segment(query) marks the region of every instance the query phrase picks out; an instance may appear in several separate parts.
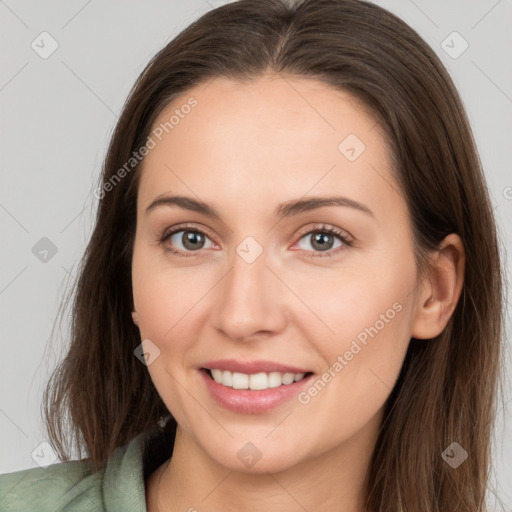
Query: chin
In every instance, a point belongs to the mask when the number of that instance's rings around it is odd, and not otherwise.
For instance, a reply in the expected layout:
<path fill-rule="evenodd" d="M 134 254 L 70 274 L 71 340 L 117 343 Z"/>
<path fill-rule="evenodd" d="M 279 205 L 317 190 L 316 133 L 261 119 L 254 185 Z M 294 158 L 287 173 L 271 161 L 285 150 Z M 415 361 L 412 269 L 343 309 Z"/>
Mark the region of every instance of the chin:
<path fill-rule="evenodd" d="M 263 437 L 252 436 L 253 441 L 243 441 L 239 438 L 230 440 L 230 442 L 225 444 L 212 447 L 203 446 L 203 448 L 213 461 L 231 471 L 239 473 L 252 474 L 277 473 L 288 469 L 296 465 L 301 462 L 301 456 L 297 452 L 297 443 L 292 447 L 284 447 L 281 442 L 275 443 L 271 443 Z"/>

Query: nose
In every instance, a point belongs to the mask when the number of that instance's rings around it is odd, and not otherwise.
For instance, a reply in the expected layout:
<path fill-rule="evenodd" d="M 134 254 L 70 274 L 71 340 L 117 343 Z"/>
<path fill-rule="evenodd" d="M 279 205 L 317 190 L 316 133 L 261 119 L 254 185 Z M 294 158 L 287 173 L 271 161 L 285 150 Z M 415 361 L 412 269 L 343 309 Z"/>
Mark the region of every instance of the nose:
<path fill-rule="evenodd" d="M 216 288 L 217 292 L 213 315 L 215 327 L 226 336 L 237 341 L 253 341 L 262 337 L 266 338 L 283 330 L 286 324 L 285 288 L 274 271 L 269 268 L 265 250 L 255 261 L 247 263 L 235 250 L 231 260 L 232 264 L 228 272 Z"/>

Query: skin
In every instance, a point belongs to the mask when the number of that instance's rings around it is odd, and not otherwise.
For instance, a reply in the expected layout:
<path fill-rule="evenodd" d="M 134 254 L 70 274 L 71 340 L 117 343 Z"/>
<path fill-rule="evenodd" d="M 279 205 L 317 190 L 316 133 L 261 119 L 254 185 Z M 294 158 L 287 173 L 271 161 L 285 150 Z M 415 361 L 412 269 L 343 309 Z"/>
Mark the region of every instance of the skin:
<path fill-rule="evenodd" d="M 138 194 L 137 225 L 132 268 L 134 307 L 133 320 L 139 327 L 142 340 L 150 339 L 161 353 L 147 368 L 158 392 L 179 424 L 173 458 L 154 472 L 146 483 L 148 510 L 253 511 L 312 510 L 362 512 L 365 475 L 375 443 L 384 405 L 398 376 L 411 337 L 430 339 L 443 331 L 461 292 L 465 256 L 458 236 L 450 234 L 432 257 L 433 267 L 427 278 L 419 280 L 415 263 L 409 213 L 391 171 L 386 138 L 367 111 L 352 96 L 316 80 L 267 74 L 246 83 L 221 77 L 186 92 L 169 104 L 154 125 L 165 121 L 193 95 L 199 103 L 145 158 Z M 354 339 L 397 302 L 402 308 L 307 405 L 294 398 L 265 413 L 245 414 L 224 409 L 211 398 L 197 369 L 206 361 L 219 358 L 264 359 L 310 369 L 320 378 L 349 348 Z M 272 214 L 281 203 L 299 198 L 339 195 L 364 204 L 372 214 L 347 206 L 327 206 L 278 220 Z M 147 207 L 162 194 L 187 196 L 207 202 L 219 212 L 221 220 L 175 206 L 161 206 L 146 212 Z M 182 232 L 159 244 L 160 235 L 184 222 L 206 233 L 204 246 L 193 252 L 182 244 Z M 349 246 L 334 236 L 329 257 L 323 256 L 310 233 L 324 224 L 348 233 L 353 243 Z M 348 134 L 355 134 L 367 147 L 355 161 L 349 161 L 337 148 Z M 249 235 L 264 249 L 261 255 L 249 265 L 235 249 Z M 236 454 L 249 441 L 263 454 L 257 463 L 247 468 Z M 186 251 L 191 257 L 173 254 L 165 248 Z"/>

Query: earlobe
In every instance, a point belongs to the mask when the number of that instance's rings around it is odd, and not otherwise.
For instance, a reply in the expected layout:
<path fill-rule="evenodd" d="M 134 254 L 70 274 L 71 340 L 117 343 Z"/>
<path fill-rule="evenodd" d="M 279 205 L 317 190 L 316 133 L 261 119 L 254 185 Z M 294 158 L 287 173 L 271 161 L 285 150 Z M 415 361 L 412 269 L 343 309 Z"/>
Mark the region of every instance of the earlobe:
<path fill-rule="evenodd" d="M 136 311 L 133 311 L 132 313 L 132 317 L 134 324 L 138 326 L 138 316 Z"/>
<path fill-rule="evenodd" d="M 439 248 L 432 257 L 430 271 L 424 280 L 418 293 L 416 310 L 411 333 L 411 337 L 419 339 L 429 339 L 438 336 L 445 328 L 454 311 L 461 294 L 463 285 L 465 264 L 465 255 L 463 245 L 459 235 L 451 234 L 444 239 Z"/>

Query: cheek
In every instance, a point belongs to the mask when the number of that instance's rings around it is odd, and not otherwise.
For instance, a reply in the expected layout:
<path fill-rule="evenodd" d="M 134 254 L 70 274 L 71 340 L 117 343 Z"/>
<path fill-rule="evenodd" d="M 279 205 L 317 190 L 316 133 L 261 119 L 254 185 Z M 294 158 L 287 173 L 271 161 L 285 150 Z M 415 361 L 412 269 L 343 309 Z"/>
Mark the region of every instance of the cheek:
<path fill-rule="evenodd" d="M 197 288 L 185 278 L 184 273 L 176 270 L 172 271 L 159 268 L 146 257 L 142 251 L 134 251 L 132 271 L 132 280 L 134 301 L 138 316 L 141 340 L 149 339 L 159 352 L 153 363 L 148 365 L 147 369 L 158 392 L 168 409 L 181 425 L 187 429 L 191 428 L 189 421 L 189 415 L 185 413 L 191 406 L 189 394 L 183 392 L 182 386 L 187 382 L 187 373 L 190 368 L 191 349 L 195 338 L 190 332 L 191 326 L 196 325 L 194 305 L 200 297 Z"/>
<path fill-rule="evenodd" d="M 416 270 L 413 257 L 384 258 L 376 256 L 357 266 L 346 266 L 327 272 L 323 269 L 308 273 L 300 272 L 285 274 L 283 280 L 289 284 L 300 301 L 290 300 L 289 304 L 294 310 L 294 322 L 309 333 L 307 338 L 313 343 L 321 338 L 323 346 L 343 350 L 356 338 L 362 343 L 373 337 L 407 337 L 407 330 L 410 325 L 410 312 L 415 295 Z"/>
<path fill-rule="evenodd" d="M 330 382 L 327 387 L 331 388 L 333 402 L 341 396 L 348 397 L 353 408 L 374 408 L 385 400 L 398 377 L 409 343 L 414 312 L 416 269 L 413 254 L 384 260 L 382 256 L 364 269 L 344 269 L 336 279 L 332 279 L 321 288 L 318 282 L 307 291 L 304 287 L 304 296 L 313 310 L 320 312 L 319 316 L 332 332 L 321 339 L 317 336 L 308 336 L 316 345 L 316 349 L 321 352 L 326 363 L 326 379 Z M 379 259 L 381 266 L 376 264 Z"/>
<path fill-rule="evenodd" d="M 188 315 L 201 296 L 200 291 L 209 285 L 205 280 L 206 274 L 191 269 L 173 268 L 154 248 L 148 247 L 136 241 L 132 263 L 132 283 L 134 304 L 138 314 L 141 336 L 162 341 L 173 336 L 175 331 L 180 328 L 189 321 Z"/>
<path fill-rule="evenodd" d="M 326 364 L 324 369 L 298 397 L 299 404 L 308 418 L 315 418 L 314 423 L 321 426 L 326 450 L 330 446 L 330 442 L 348 438 L 364 427 L 372 418 L 376 421 L 395 384 L 401 369 L 410 339 L 410 321 L 412 309 L 409 302 L 403 300 L 389 303 L 384 296 L 380 297 L 373 295 L 358 312 L 357 317 L 351 313 L 355 306 L 343 309 L 334 325 L 337 333 L 336 339 L 332 343 L 324 342 L 322 346 L 317 345 L 317 350 L 322 351 Z"/>

